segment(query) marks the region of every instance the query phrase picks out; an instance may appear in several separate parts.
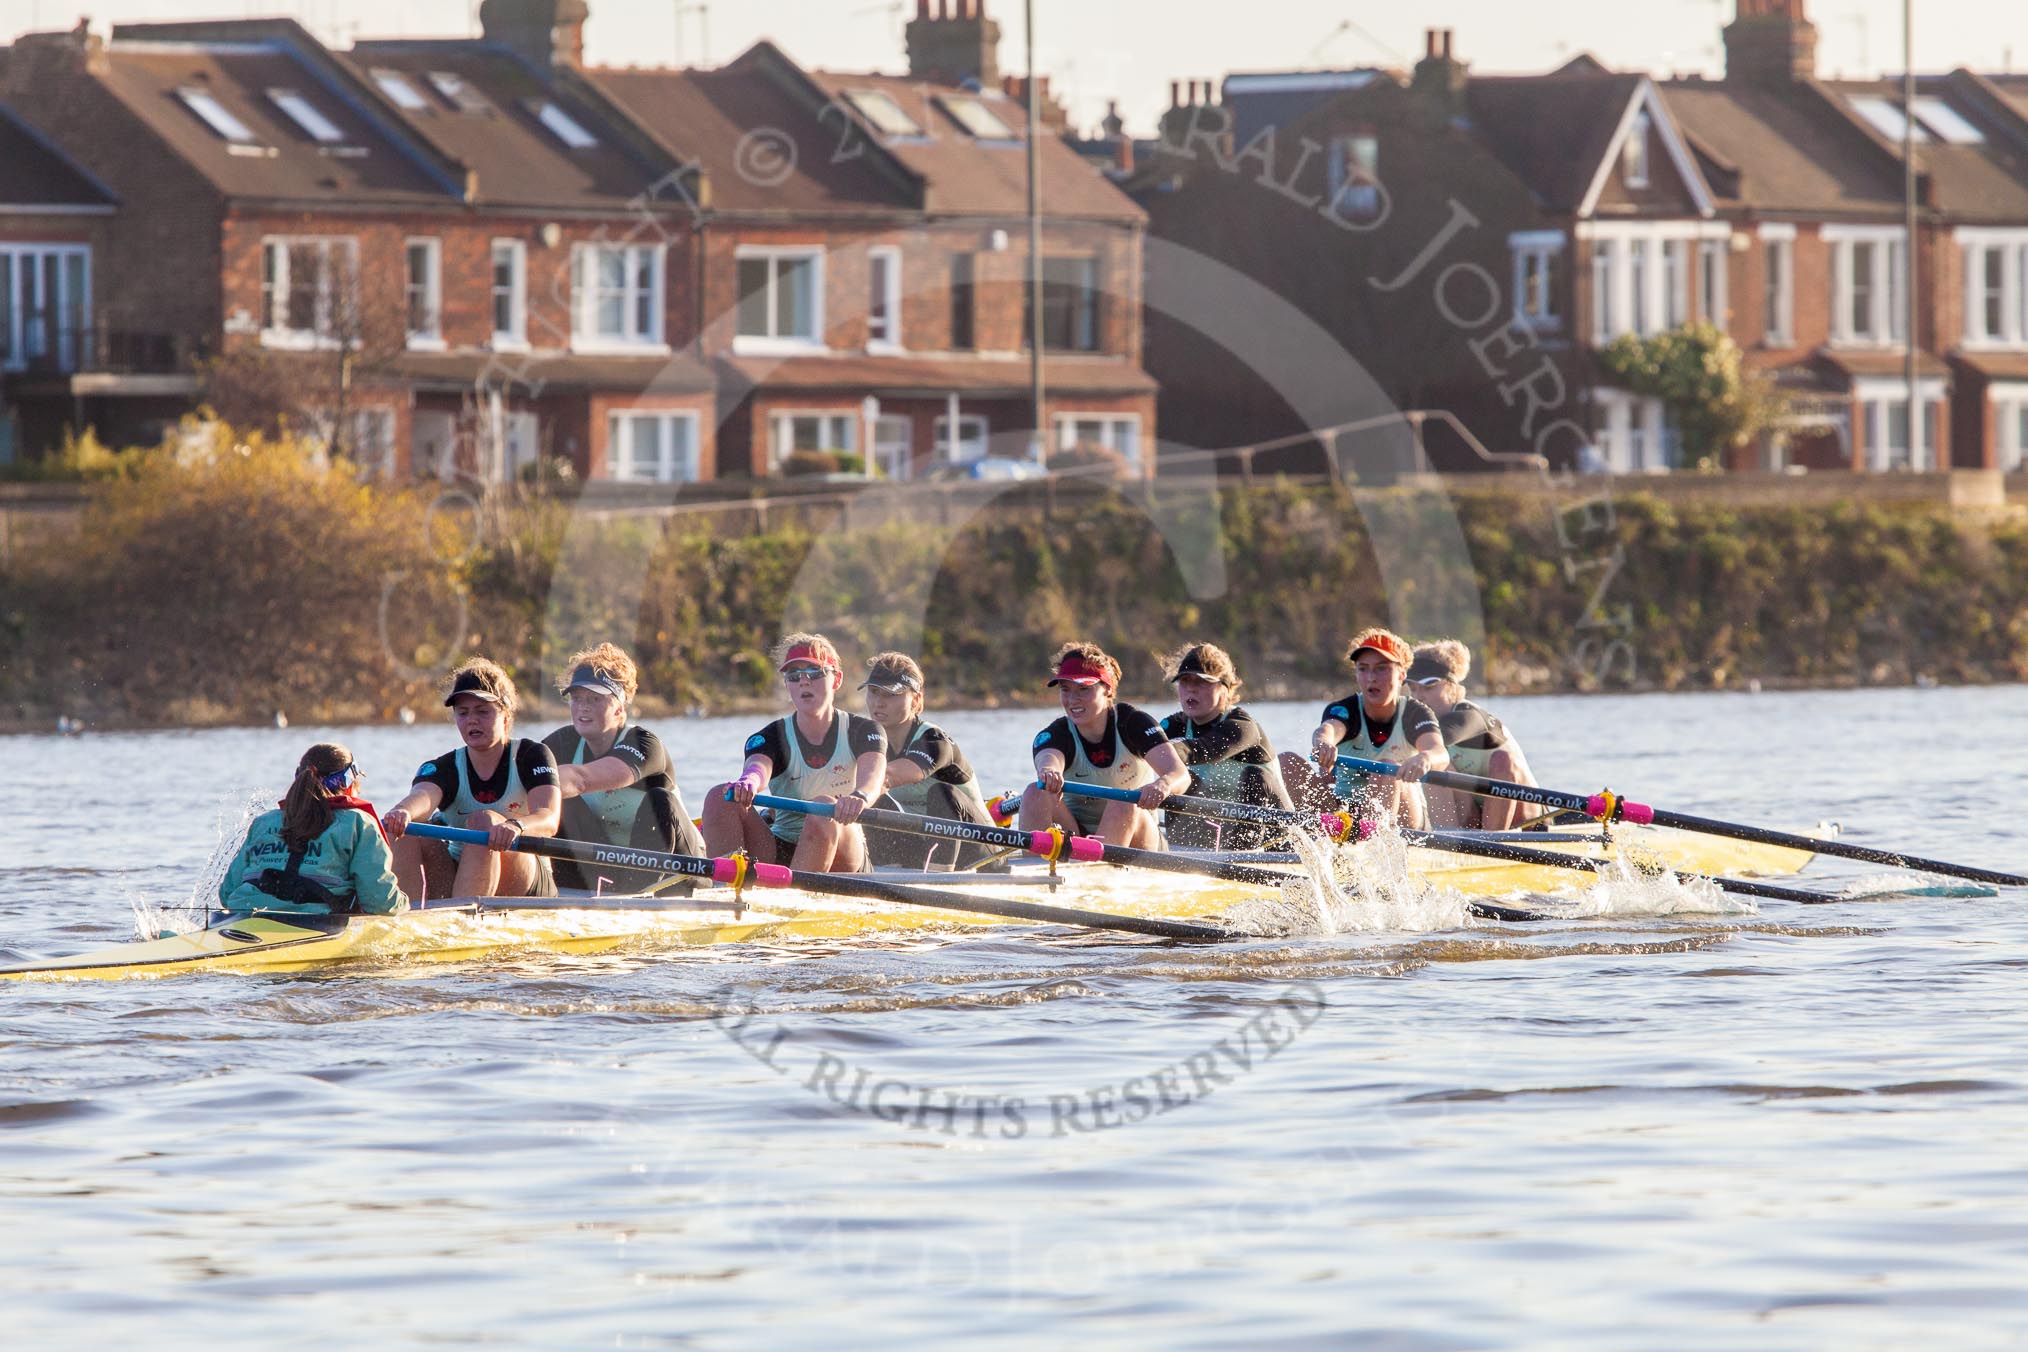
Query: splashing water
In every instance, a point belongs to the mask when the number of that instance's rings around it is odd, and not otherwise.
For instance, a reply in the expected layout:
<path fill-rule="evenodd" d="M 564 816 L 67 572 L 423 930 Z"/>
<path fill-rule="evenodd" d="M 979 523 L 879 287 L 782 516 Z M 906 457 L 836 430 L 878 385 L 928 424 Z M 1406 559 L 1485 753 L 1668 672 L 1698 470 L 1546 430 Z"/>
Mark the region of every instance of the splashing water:
<path fill-rule="evenodd" d="M 1843 884 L 1835 894 L 1842 899 L 1863 900 L 1908 897 L 1941 898 L 1981 898 L 1999 896 L 1998 889 L 1973 882 L 1949 879 L 1921 873 L 1882 873 L 1866 875 Z"/>
<path fill-rule="evenodd" d="M 150 939 L 202 929 L 208 913 L 216 907 L 220 884 L 235 858 L 255 817 L 269 808 L 276 798 L 272 792 L 251 792 L 237 798 L 221 797 L 215 801 L 214 846 L 188 895 L 182 901 L 158 901 L 135 890 L 128 890 L 127 897 L 134 919 L 136 937 Z"/>

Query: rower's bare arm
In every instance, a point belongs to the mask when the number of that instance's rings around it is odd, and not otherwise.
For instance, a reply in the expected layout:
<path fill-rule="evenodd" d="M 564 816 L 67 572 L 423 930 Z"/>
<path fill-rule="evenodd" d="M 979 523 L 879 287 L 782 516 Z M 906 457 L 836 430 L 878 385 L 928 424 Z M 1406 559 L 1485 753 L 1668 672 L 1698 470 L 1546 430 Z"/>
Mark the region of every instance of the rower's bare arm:
<path fill-rule="evenodd" d="M 1346 725 L 1334 719 L 1325 719 L 1313 733 L 1311 759 L 1322 769 L 1328 771 L 1335 762 L 1338 746 L 1345 738 L 1348 730 Z"/>
<path fill-rule="evenodd" d="M 1439 734 L 1435 732 L 1425 732 L 1416 741 L 1417 752 L 1400 765 L 1397 777 L 1406 782 L 1417 782 L 1430 772 L 1446 770 L 1450 764 L 1447 750 Z"/>
<path fill-rule="evenodd" d="M 861 753 L 855 760 L 854 788 L 838 800 L 834 810 L 835 820 L 842 825 L 852 825 L 864 809 L 883 792 L 886 775 L 886 757 L 884 749 Z"/>
<path fill-rule="evenodd" d="M 525 835 L 554 836 L 560 826 L 563 792 L 555 786 L 545 784 L 530 791 L 528 810 L 521 818 Z"/>
<path fill-rule="evenodd" d="M 433 814 L 441 804 L 441 789 L 433 783 L 425 782 L 413 786 L 410 792 L 383 815 L 382 824 L 390 839 L 400 839 L 411 822 Z"/>
<path fill-rule="evenodd" d="M 1149 809 L 1159 807 L 1162 800 L 1171 795 L 1186 793 L 1190 782 L 1189 770 L 1175 742 L 1164 742 L 1149 749 L 1146 759 L 1158 778 L 1142 788 L 1140 806 Z"/>
<path fill-rule="evenodd" d="M 755 794 L 772 779 L 774 767 L 771 758 L 763 754 L 755 754 L 748 757 L 743 767 L 741 775 L 728 786 L 731 802 L 742 808 L 751 807 Z"/>
<path fill-rule="evenodd" d="M 610 755 L 582 764 L 567 764 L 558 766 L 558 783 L 565 798 L 575 797 L 588 792 L 604 792 L 629 787 L 638 782 L 636 769 L 619 756 Z"/>
<path fill-rule="evenodd" d="M 1045 748 L 1035 753 L 1034 760 L 1039 784 L 1046 793 L 1060 795 L 1063 787 L 1063 779 L 1066 762 L 1064 755 L 1054 748 Z"/>

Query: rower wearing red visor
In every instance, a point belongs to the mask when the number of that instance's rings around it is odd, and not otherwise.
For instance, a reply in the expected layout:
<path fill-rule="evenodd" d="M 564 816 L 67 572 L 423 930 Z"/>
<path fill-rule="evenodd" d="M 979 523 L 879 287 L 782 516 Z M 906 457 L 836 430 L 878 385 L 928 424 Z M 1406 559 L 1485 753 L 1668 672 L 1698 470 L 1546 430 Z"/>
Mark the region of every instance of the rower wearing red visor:
<path fill-rule="evenodd" d="M 1111 845 L 1161 849 L 1162 837 L 1152 812 L 1170 795 L 1188 791 L 1189 769 L 1153 715 L 1116 699 L 1120 665 L 1094 643 L 1065 643 L 1052 662 L 1049 685 L 1058 689 L 1065 714 L 1038 735 L 1034 743 L 1034 763 L 1039 782 L 1023 793 L 1020 827 L 1031 832 L 1056 827 L 1079 834 L 1099 836 Z M 1063 794 L 1065 781 L 1140 790 L 1136 803 Z"/>

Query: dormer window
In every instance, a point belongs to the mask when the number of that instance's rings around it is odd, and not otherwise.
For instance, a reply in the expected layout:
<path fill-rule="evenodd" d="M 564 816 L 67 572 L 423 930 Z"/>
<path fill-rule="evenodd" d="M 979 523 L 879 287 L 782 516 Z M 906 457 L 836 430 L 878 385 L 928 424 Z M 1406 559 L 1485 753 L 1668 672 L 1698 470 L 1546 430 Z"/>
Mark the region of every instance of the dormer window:
<path fill-rule="evenodd" d="M 427 77 L 430 83 L 443 98 L 459 111 L 470 114 L 483 114 L 491 111 L 491 104 L 462 77 L 454 73 L 445 71 L 430 71 Z"/>
<path fill-rule="evenodd" d="M 1342 219 L 1361 220 L 1373 217 L 1379 210 L 1378 138 L 1370 132 L 1332 138 L 1328 165 L 1331 211 Z"/>
<path fill-rule="evenodd" d="M 548 130 L 569 148 L 575 151 L 594 148 L 599 144 L 595 137 L 554 102 L 543 100 L 530 100 L 527 106 Z"/>
<path fill-rule="evenodd" d="M 967 133 L 979 140 L 1018 140 L 1017 135 L 1003 120 L 979 99 L 975 98 L 940 95 L 937 100 L 944 109 Z"/>
<path fill-rule="evenodd" d="M 845 96 L 852 106 L 880 133 L 887 136 L 922 136 L 922 128 L 891 96 L 881 90 L 849 90 Z"/>
<path fill-rule="evenodd" d="M 1942 99 L 1936 96 L 1919 96 L 1914 101 L 1914 111 L 1918 123 L 1948 144 L 1961 145 L 1983 144 L 1986 138 L 1981 131 Z"/>
<path fill-rule="evenodd" d="M 223 106 L 208 90 L 185 86 L 177 91 L 179 99 L 215 133 L 223 139 L 236 145 L 251 145 L 255 143 L 254 134 L 238 117 Z"/>
<path fill-rule="evenodd" d="M 1636 112 L 1629 125 L 1627 135 L 1622 147 L 1621 163 L 1622 179 L 1625 186 L 1634 189 L 1646 188 L 1649 183 L 1649 143 L 1650 119 L 1646 111 Z"/>
<path fill-rule="evenodd" d="M 1888 140 L 1898 144 L 1911 129 L 1898 102 L 1875 96 L 1862 96 L 1849 99 L 1851 108 Z M 1912 140 L 1917 143 L 1926 143 L 1930 138 L 1919 120 L 1912 129 Z"/>
<path fill-rule="evenodd" d="M 321 144 L 336 144 L 344 139 L 341 131 L 298 91 L 284 88 L 272 88 L 267 91 L 268 98 L 307 135 Z"/>
<path fill-rule="evenodd" d="M 403 74 L 384 68 L 374 68 L 371 73 L 373 79 L 382 92 L 399 107 L 405 111 L 424 111 L 431 106 L 428 101 Z"/>

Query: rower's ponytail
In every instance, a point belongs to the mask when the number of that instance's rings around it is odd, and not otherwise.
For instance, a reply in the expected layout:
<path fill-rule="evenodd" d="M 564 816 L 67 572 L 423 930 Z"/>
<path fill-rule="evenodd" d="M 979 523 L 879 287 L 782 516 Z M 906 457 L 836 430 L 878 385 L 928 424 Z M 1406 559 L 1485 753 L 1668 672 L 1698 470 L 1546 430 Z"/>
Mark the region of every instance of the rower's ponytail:
<path fill-rule="evenodd" d="M 314 744 L 303 755 L 297 767 L 295 777 L 283 801 L 282 840 L 289 849 L 304 849 L 330 826 L 337 812 L 328 800 L 346 790 L 327 787 L 327 781 L 342 775 L 354 762 L 351 753 L 340 744 Z"/>

